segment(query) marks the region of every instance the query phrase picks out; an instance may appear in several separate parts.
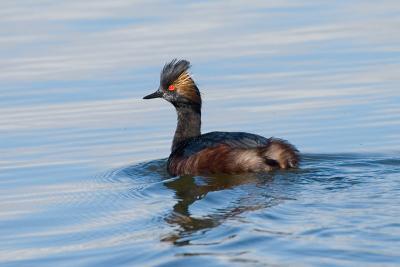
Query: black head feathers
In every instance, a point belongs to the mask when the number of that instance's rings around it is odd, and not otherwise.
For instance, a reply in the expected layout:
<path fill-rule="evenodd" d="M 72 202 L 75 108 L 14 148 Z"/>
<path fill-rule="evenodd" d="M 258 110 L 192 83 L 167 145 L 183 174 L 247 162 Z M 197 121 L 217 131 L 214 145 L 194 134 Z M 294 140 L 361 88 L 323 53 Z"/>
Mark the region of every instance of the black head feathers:
<path fill-rule="evenodd" d="M 175 59 L 165 65 L 161 72 L 160 83 L 160 87 L 165 91 L 164 98 L 169 101 L 177 107 L 185 105 L 192 105 L 196 106 L 196 110 L 201 108 L 201 98 L 200 93 L 197 87 L 190 74 L 189 75 L 190 62 L 186 60 L 179 60 Z"/>
<path fill-rule="evenodd" d="M 164 88 L 168 88 L 168 86 L 174 83 L 183 73 L 188 71 L 190 67 L 190 62 L 186 60 L 180 60 L 174 59 L 170 62 L 165 64 L 165 65 L 162 70 L 160 80 L 161 86 Z"/>
<path fill-rule="evenodd" d="M 179 60 L 175 59 L 165 65 L 161 72 L 160 85 L 157 91 L 142 98 L 145 99 L 162 98 L 166 100 L 172 104 L 177 108 L 189 108 L 199 113 L 201 112 L 201 108 L 202 102 L 200 93 L 197 86 L 188 71 L 190 67 L 189 61 L 185 60 Z"/>

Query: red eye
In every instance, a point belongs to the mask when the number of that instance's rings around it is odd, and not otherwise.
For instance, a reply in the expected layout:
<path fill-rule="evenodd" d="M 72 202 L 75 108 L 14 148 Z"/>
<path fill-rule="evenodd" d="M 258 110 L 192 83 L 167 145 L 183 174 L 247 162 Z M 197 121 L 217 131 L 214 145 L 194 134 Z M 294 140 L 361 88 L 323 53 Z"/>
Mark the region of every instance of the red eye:
<path fill-rule="evenodd" d="M 175 86 L 174 85 L 170 85 L 168 88 L 168 90 L 173 91 L 175 90 Z"/>

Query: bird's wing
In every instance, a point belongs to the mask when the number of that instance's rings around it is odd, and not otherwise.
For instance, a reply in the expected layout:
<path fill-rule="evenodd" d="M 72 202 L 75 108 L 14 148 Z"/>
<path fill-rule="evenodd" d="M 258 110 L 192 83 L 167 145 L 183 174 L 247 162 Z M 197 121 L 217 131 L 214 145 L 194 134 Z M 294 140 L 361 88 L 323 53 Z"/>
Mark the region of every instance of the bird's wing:
<path fill-rule="evenodd" d="M 246 133 L 242 132 L 211 132 L 185 141 L 178 145 L 176 149 L 172 152 L 175 156 L 179 156 L 188 157 L 206 148 L 214 147 L 223 144 L 227 145 L 233 148 L 252 148 L 264 146 L 269 143 L 269 139 L 255 134 Z"/>

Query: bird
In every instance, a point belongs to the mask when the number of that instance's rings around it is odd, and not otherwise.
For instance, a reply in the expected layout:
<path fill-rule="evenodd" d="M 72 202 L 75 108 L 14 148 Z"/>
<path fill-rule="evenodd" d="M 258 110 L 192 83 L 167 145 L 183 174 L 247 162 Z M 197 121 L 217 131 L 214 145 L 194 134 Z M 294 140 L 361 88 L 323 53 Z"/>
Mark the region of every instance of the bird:
<path fill-rule="evenodd" d="M 201 116 L 202 100 L 200 92 L 189 70 L 191 66 L 190 62 L 184 59 L 174 59 L 163 66 L 160 76 L 160 84 L 157 90 L 142 99 L 148 99 L 161 98 L 169 102 L 175 107 L 177 115 L 177 125 L 173 139 L 170 153 L 167 163 L 167 171 L 171 176 L 194 175 L 232 174 L 269 172 L 278 169 L 299 168 L 300 154 L 298 149 L 287 141 L 279 138 L 272 137 L 268 138 L 255 134 L 244 132 L 227 132 L 217 131 L 201 134 Z"/>

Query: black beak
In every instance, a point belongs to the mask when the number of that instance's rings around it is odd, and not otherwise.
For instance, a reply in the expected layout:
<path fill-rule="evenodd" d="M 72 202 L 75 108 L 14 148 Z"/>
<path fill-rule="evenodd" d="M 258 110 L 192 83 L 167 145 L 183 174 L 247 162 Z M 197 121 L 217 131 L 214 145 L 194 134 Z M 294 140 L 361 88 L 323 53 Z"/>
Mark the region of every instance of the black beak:
<path fill-rule="evenodd" d="M 145 99 L 150 99 L 157 98 L 161 98 L 163 95 L 162 91 L 158 90 L 157 91 L 142 98 Z"/>

